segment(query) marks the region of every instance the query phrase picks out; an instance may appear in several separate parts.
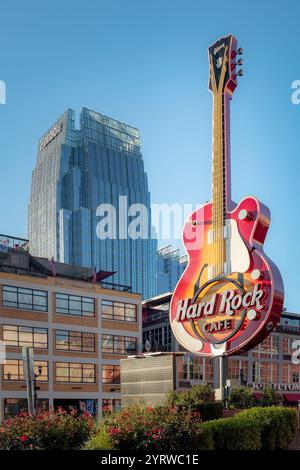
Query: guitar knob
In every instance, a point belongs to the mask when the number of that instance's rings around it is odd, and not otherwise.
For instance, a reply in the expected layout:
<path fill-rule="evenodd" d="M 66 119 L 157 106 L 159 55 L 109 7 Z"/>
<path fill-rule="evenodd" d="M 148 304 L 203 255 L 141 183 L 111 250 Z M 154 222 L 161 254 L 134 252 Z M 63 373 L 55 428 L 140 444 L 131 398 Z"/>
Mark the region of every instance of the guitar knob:
<path fill-rule="evenodd" d="M 252 220 L 252 218 L 253 218 L 251 213 L 250 213 L 245 209 L 241 209 L 238 214 L 238 216 L 239 220 L 244 221 L 248 220 Z"/>
<path fill-rule="evenodd" d="M 243 59 L 241 58 L 237 61 L 237 65 L 242 65 L 243 63 Z"/>
<path fill-rule="evenodd" d="M 243 69 L 240 69 L 237 74 L 239 76 L 243 76 L 244 74 L 244 73 Z"/>
<path fill-rule="evenodd" d="M 239 47 L 236 52 L 236 54 L 240 55 L 243 54 L 244 51 L 242 47 Z"/>
<path fill-rule="evenodd" d="M 263 278 L 264 276 L 263 272 L 262 271 L 258 269 L 254 269 L 251 273 L 251 279 L 256 281 Z"/>
<path fill-rule="evenodd" d="M 247 318 L 250 320 L 254 320 L 256 318 L 257 314 L 257 312 L 253 309 L 249 309 L 251 310 L 248 310 L 247 314 Z"/>

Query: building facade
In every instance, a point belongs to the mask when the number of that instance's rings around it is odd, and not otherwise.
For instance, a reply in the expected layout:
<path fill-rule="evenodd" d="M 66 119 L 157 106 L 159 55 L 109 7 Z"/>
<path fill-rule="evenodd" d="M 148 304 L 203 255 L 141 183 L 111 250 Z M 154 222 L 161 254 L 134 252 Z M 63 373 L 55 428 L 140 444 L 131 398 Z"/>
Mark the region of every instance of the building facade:
<path fill-rule="evenodd" d="M 283 311 L 280 323 L 270 335 L 254 349 L 229 357 L 227 365 L 227 377 L 232 383 L 247 385 L 253 389 L 253 393 L 258 395 L 266 384 L 281 392 L 285 401 L 290 402 L 300 401 L 300 315 Z M 168 293 L 143 302 L 143 351 L 162 352 L 180 352 L 185 351 L 178 343 L 172 333 L 169 322 L 169 305 L 172 294 Z M 207 357 L 196 356 L 188 351 L 182 356 L 178 358 L 177 370 L 178 388 L 186 388 L 198 383 L 208 383 L 217 389 L 219 380 L 218 360 Z"/>
<path fill-rule="evenodd" d="M 109 410 L 117 409 L 121 406 L 120 383 L 120 359 L 141 350 L 141 295 L 128 292 L 120 284 L 106 288 L 100 284 L 92 282 L 92 270 L 77 266 L 55 263 L 55 266 L 46 259 L 31 256 L 28 250 L 28 244 L 24 240 L 15 245 L 0 245 L 0 338 L 5 344 L 5 362 L 1 364 L 0 391 L 0 418 L 16 415 L 20 410 L 27 407 L 27 392 L 23 369 L 22 346 L 33 348 L 38 404 L 46 409 L 50 406 L 70 408 L 85 409 L 98 416 Z"/>
<path fill-rule="evenodd" d="M 187 265 L 187 255 L 180 255 L 179 249 L 172 249 L 171 245 L 167 245 L 157 250 L 157 287 L 156 296 L 168 292 L 173 292 L 179 279 L 181 275 L 184 271 Z"/>
<path fill-rule="evenodd" d="M 80 116 L 80 129 L 75 128 L 75 111 L 69 108 L 41 138 L 38 149 L 36 165 L 32 175 L 31 193 L 28 211 L 28 232 L 31 253 L 36 256 L 51 258 L 61 262 L 115 272 L 113 282 L 120 284 L 131 286 L 135 292 L 142 293 L 144 298 L 148 298 L 156 293 L 156 254 L 157 242 L 153 235 L 151 223 L 150 196 L 141 150 L 139 131 L 133 127 L 83 107 Z M 135 215 L 139 215 L 139 207 L 141 203 L 147 210 L 146 221 L 143 222 L 143 236 L 133 238 Z"/>

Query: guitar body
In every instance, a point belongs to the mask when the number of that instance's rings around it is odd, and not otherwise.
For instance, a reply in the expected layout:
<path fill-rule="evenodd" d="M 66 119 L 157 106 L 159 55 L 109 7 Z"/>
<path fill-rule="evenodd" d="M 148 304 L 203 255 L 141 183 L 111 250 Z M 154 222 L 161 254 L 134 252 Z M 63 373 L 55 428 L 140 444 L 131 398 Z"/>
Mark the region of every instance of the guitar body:
<path fill-rule="evenodd" d="M 213 280 L 209 278 L 209 268 L 214 260 L 213 246 L 208 243 L 210 230 L 212 232 L 212 204 L 208 203 L 196 210 L 190 217 L 184 227 L 183 234 L 183 240 L 188 256 L 188 264 L 174 291 L 170 308 L 170 319 L 174 333 L 185 347 L 197 354 L 206 355 L 233 354 L 238 348 L 246 350 L 253 347 L 252 338 L 261 341 L 266 337 L 279 321 L 283 305 L 283 284 L 278 268 L 264 253 L 263 246 L 270 223 L 270 214 L 268 208 L 262 204 L 254 197 L 247 197 L 226 214 L 226 226 L 230 227 L 224 242 L 227 246 L 227 253 L 232 269 L 230 273 L 226 274 L 226 278 L 238 282 L 241 278 L 244 291 L 253 290 L 256 283 L 265 289 L 265 310 L 254 319 L 250 320 L 245 316 L 243 325 L 241 325 L 237 336 L 221 343 L 222 347 L 216 347 L 208 341 L 199 343 L 199 338 L 190 324 L 191 320 L 182 323 L 176 322 L 176 316 L 178 303 L 181 299 L 188 298 L 192 299 L 200 286 Z M 224 319 L 225 315 L 218 315 L 217 320 Z M 223 291 L 228 287 L 228 283 L 224 283 Z M 239 214 L 248 216 L 241 220 Z M 232 202 L 231 207 L 235 206 Z"/>
<path fill-rule="evenodd" d="M 209 87 L 213 95 L 213 131 L 212 202 L 204 205 L 191 214 L 183 229 L 183 240 L 188 257 L 188 264 L 174 291 L 170 306 L 170 322 L 174 335 L 182 346 L 195 354 L 213 356 L 228 355 L 254 347 L 268 335 L 279 321 L 283 306 L 283 283 L 278 269 L 264 253 L 263 246 L 270 223 L 270 211 L 254 197 L 246 197 L 237 206 L 231 199 L 230 156 L 230 101 L 237 85 L 236 78 L 242 73 L 236 71 L 236 67 L 242 63 L 242 59 L 236 60 L 242 49 L 237 49 L 236 39 L 231 35 L 219 39 L 208 49 L 210 66 Z"/>

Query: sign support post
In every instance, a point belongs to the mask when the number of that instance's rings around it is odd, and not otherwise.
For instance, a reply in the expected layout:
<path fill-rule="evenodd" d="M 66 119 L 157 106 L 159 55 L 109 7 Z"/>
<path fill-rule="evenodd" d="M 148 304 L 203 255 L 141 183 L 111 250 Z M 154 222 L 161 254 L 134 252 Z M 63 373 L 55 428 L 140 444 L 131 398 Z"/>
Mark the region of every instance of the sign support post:
<path fill-rule="evenodd" d="M 228 358 L 225 354 L 221 354 L 223 355 L 218 356 L 218 366 L 219 378 L 218 376 L 219 387 L 217 391 L 216 392 L 216 399 L 222 401 L 226 400 L 227 396 L 227 362 Z"/>

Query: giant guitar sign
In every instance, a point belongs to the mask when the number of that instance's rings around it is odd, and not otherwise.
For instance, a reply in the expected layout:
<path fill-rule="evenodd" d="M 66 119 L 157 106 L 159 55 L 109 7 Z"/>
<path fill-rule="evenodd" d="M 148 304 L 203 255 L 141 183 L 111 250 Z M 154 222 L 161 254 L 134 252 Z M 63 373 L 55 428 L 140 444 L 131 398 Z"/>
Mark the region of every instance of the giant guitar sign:
<path fill-rule="evenodd" d="M 270 213 L 267 207 L 253 197 L 247 197 L 237 204 L 231 200 L 230 161 L 230 138 L 229 115 L 230 100 L 237 85 L 237 76 L 242 75 L 242 70 L 237 71 L 237 67 L 242 64 L 242 48 L 237 49 L 237 40 L 230 35 L 220 39 L 209 48 L 209 87 L 213 96 L 213 132 L 212 201 L 202 206 L 191 214 L 183 229 L 183 239 L 189 261 L 187 267 L 177 285 L 173 294 L 170 307 L 170 321 L 173 332 L 179 343 L 194 354 L 215 356 L 232 354 L 241 349 L 246 350 L 254 346 L 268 335 L 279 321 L 283 305 L 283 283 L 278 269 L 263 251 L 263 246 L 270 222 Z"/>

